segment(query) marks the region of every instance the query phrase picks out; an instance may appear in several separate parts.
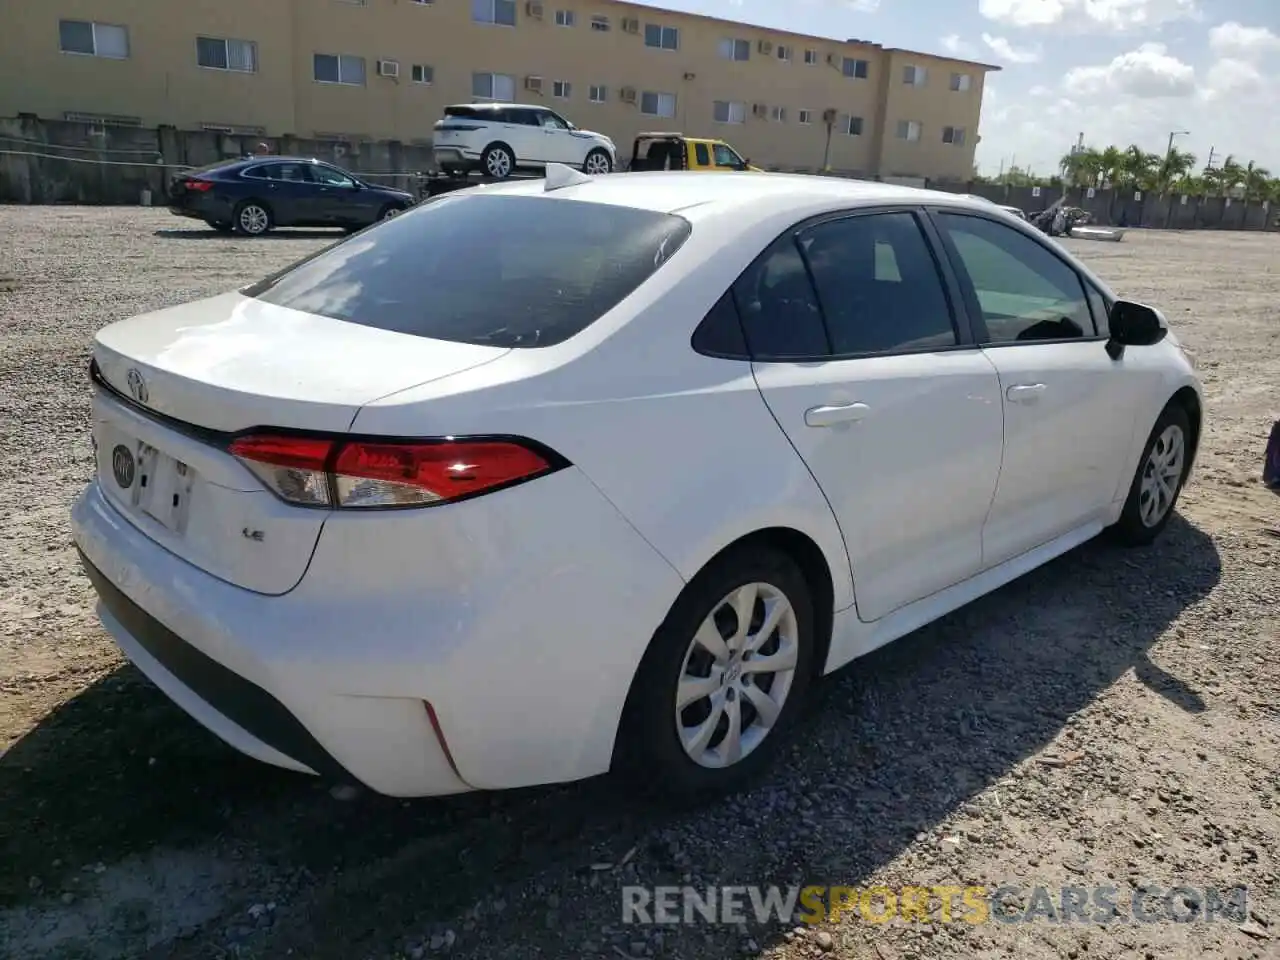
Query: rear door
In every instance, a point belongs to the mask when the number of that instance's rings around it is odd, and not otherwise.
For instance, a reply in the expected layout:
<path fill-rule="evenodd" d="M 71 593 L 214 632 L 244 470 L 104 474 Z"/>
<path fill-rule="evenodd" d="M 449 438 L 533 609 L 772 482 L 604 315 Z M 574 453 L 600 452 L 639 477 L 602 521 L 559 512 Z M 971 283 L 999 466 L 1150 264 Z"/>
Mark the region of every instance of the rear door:
<path fill-rule="evenodd" d="M 514 151 L 517 162 L 522 163 L 529 162 L 542 163 L 546 161 L 548 149 L 547 138 L 542 132 L 539 111 L 527 108 L 513 107 L 504 107 L 495 111 L 495 116 L 499 120 L 490 140 L 505 140 Z"/>
<path fill-rule="evenodd" d="M 742 276 L 733 289 L 751 349 L 756 378 L 766 403 L 827 496 L 844 536 L 852 567 L 859 618 L 870 622 L 978 573 L 981 567 L 981 533 L 999 473 L 1003 433 L 998 377 L 992 364 L 971 339 L 963 306 L 952 302 L 953 277 L 931 241 L 930 228 L 920 211 L 901 208 L 851 213 L 813 223 L 780 237 Z"/>
<path fill-rule="evenodd" d="M 1149 388 L 1146 378 L 1123 359 L 1113 361 L 1107 353 L 1105 321 L 1095 321 L 1090 296 L 1083 277 L 1046 242 L 996 220 L 975 213 L 938 210 L 933 213 L 965 290 L 983 350 L 999 372 L 1005 423 L 1004 463 L 984 535 L 984 563 L 991 567 L 1105 516 L 1126 466 L 1139 400 Z"/>
<path fill-rule="evenodd" d="M 241 174 L 242 179 L 256 186 L 261 200 L 269 205 L 276 225 L 283 226 L 316 223 L 319 213 L 306 163 L 295 161 L 269 161 L 246 168 Z"/>

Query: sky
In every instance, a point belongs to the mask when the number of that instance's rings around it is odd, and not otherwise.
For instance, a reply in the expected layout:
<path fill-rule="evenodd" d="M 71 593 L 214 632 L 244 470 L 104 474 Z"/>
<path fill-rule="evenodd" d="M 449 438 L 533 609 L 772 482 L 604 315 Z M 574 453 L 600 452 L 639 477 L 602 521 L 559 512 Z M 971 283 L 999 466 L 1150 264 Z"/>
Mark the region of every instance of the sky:
<path fill-rule="evenodd" d="M 882 44 L 991 63 L 1003 69 L 987 75 L 976 156 L 980 172 L 991 175 L 1011 165 L 1050 175 L 1082 132 L 1087 146 L 1138 145 L 1148 152 L 1163 153 L 1173 131 L 1177 147 L 1196 156 L 1198 166 L 1232 155 L 1240 164 L 1252 161 L 1280 175 L 1280 0 L 655 0 L 652 5 L 833 38 L 857 37 Z"/>

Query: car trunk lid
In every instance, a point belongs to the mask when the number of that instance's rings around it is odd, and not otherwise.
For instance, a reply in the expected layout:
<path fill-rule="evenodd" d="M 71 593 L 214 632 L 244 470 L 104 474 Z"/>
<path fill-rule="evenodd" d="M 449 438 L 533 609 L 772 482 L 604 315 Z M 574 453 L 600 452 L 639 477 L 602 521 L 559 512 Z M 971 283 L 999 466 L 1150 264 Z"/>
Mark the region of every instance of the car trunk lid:
<path fill-rule="evenodd" d="M 92 415 L 98 477 L 103 492 L 133 525 L 177 556 L 222 579 L 260 593 L 284 594 L 301 580 L 329 511 L 288 505 L 271 493 L 226 448 L 233 435 L 259 427 L 329 434 L 346 433 L 362 405 L 398 391 L 457 374 L 503 356 L 509 349 L 414 337 L 280 307 L 233 293 L 129 319 L 105 328 L 97 335 L 92 353 L 98 390 Z"/>

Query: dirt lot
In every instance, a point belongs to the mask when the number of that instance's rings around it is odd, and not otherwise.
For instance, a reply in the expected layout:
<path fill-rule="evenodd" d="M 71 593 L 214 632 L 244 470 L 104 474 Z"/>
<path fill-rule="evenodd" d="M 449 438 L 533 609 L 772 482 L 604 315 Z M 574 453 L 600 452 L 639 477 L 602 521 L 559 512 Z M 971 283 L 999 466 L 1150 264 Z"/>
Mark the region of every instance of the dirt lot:
<path fill-rule="evenodd" d="M 1280 409 L 1280 235 L 1131 233 L 1121 245 L 1073 243 L 1122 292 L 1163 305 L 1183 340 L 1198 353 L 1208 392 L 1208 426 L 1199 469 L 1163 542 L 1138 553 L 1091 543 L 1006 589 L 860 662 L 823 685 L 809 719 L 775 775 L 750 794 L 708 810 L 675 812 L 641 808 L 603 781 L 503 795 L 408 803 L 341 791 L 240 758 L 177 711 L 120 657 L 92 617 L 91 592 L 68 541 L 67 508 L 91 473 L 86 368 L 91 335 L 108 321 L 226 289 L 309 253 L 332 237 L 298 234 L 246 241 L 187 230 L 164 212 L 129 209 L 0 209 L 0 387 L 0 904 L 0 956 L 19 958 L 376 958 L 442 955 L 478 960 L 535 957 L 778 957 L 1256 958 L 1280 956 L 1280 501 L 1258 483 L 1266 432 Z M 1226 889 L 1247 884 L 1249 915 L 1189 923 L 1164 921 L 1164 901 L 1147 902 L 1158 922 L 1067 922 L 878 924 L 859 917 L 797 930 L 792 923 L 647 927 L 621 924 L 623 885 L 683 884 L 980 885 L 1034 887 L 1114 885 L 1124 918 L 1137 885 Z"/>

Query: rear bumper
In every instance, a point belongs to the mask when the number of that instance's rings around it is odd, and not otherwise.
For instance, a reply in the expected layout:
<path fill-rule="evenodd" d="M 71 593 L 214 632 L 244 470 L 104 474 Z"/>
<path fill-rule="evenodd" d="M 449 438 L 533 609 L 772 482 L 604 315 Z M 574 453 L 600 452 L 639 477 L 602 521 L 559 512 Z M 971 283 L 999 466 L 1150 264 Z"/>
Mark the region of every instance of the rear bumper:
<path fill-rule="evenodd" d="M 410 513 L 333 517 L 328 520 L 306 575 L 290 593 L 274 597 L 248 591 L 205 573 L 170 553 L 121 517 L 93 482 L 79 498 L 71 514 L 74 538 L 100 598 L 99 618 L 132 662 L 186 712 L 234 747 L 265 762 L 334 779 L 352 780 L 392 796 L 439 795 L 580 779 L 608 770 L 618 721 L 639 658 L 684 582 L 576 469 L 571 469 L 468 503 Z"/>
<path fill-rule="evenodd" d="M 457 146 L 448 147 L 434 147 L 433 152 L 433 157 L 437 166 L 456 166 L 475 165 L 480 161 L 480 152 Z"/>

